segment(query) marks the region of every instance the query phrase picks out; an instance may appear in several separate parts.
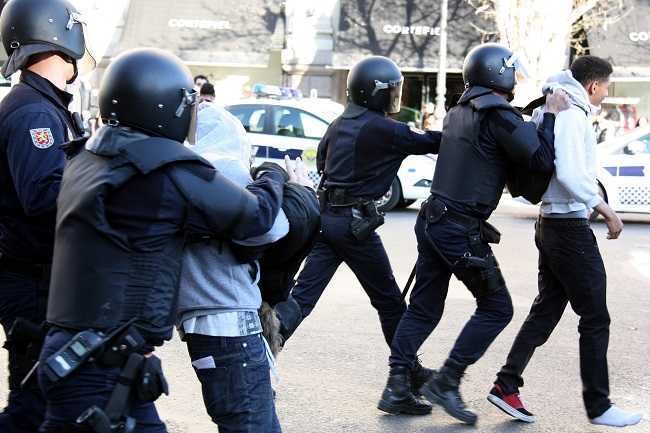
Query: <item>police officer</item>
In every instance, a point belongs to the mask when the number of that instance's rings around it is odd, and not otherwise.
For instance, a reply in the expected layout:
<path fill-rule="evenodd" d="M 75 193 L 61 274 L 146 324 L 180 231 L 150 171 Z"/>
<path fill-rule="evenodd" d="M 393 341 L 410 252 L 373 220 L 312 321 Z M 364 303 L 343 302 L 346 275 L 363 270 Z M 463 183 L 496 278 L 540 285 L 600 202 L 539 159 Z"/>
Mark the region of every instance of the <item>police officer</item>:
<path fill-rule="evenodd" d="M 500 233 L 486 221 L 497 206 L 506 182 L 517 167 L 524 167 L 531 171 L 552 172 L 554 159 L 553 134 L 555 114 L 568 106 L 565 96 L 558 94 L 547 97 L 547 113 L 538 129 L 534 123 L 524 121 L 518 111 L 508 103 L 512 99 L 518 71 L 525 72 L 513 52 L 506 47 L 495 44 L 483 44 L 471 50 L 464 61 L 463 74 L 466 90 L 444 119 L 441 145 L 429 199 L 422 206 L 415 228 L 418 244 L 417 277 L 409 306 L 398 327 L 391 348 L 389 379 L 379 404 L 380 409 L 393 413 L 397 412 L 411 399 L 404 386 L 403 370 L 413 364 L 418 350 L 439 322 L 443 311 L 450 278 L 453 273 L 467 287 L 476 299 L 477 309 L 465 326 L 443 366 L 419 391 L 431 402 L 441 404 L 450 415 L 468 424 L 474 424 L 478 416 L 466 409 L 459 392 L 460 381 L 466 368 L 478 360 L 511 319 L 513 312 L 512 303 L 501 272 L 489 244 L 499 242 Z"/>
<path fill-rule="evenodd" d="M 318 147 L 317 166 L 323 177 L 319 193 L 321 200 L 321 231 L 288 301 L 275 306 L 282 323 L 284 337 L 288 338 L 303 318 L 310 314 L 340 264 L 344 262 L 350 267 L 366 292 L 378 313 L 385 340 L 390 345 L 399 321 L 406 308 L 393 274 L 388 257 L 379 236 L 374 230 L 383 223 L 383 216 L 378 212 L 375 201 L 382 197 L 390 187 L 403 160 L 410 154 L 437 153 L 441 136 L 439 132 L 424 132 L 395 121 L 385 115 L 400 112 L 403 77 L 397 65 L 388 58 L 376 56 L 363 59 L 351 69 L 347 80 L 348 104 L 343 114 L 331 124 Z M 431 372 L 417 363 L 414 377 L 421 385 Z M 430 411 L 430 407 L 425 404 L 419 410 Z"/>
<path fill-rule="evenodd" d="M 127 52 L 116 58 L 105 72 L 99 94 L 100 114 L 105 124 L 92 138 L 79 140 L 65 146 L 70 158 L 63 177 L 59 199 L 47 320 L 50 326 L 40 358 L 38 377 L 47 401 L 47 412 L 40 433 L 77 431 L 112 432 L 165 432 L 165 427 L 158 417 L 153 401 L 167 389 L 159 359 L 151 354 L 154 348 L 171 338 L 176 309 L 182 250 L 187 239 L 215 236 L 225 239 L 257 236 L 269 230 L 279 210 L 286 173 L 278 167 L 269 165 L 249 190 L 242 189 L 216 172 L 211 165 L 183 145 L 184 140 L 194 141 L 197 97 L 189 70 L 176 57 L 161 50 L 141 49 Z"/>
<path fill-rule="evenodd" d="M 86 52 L 82 19 L 72 4 L 65 0 L 10 0 L 5 5 L 0 18 L 0 32 L 4 47 L 9 57 L 1 72 L 6 78 L 21 70 L 20 81 L 0 103 L 0 321 L 8 338 L 5 345 L 9 352 L 9 392 L 7 409 L 0 415 L 0 432 L 34 432 L 42 420 L 45 405 L 36 380 L 30 380 L 21 387 L 21 383 L 37 359 L 42 337 L 39 326 L 44 320 L 52 255 L 56 205 L 64 163 L 64 155 L 61 144 L 84 133 L 78 121 L 67 109 L 73 95 L 65 91 L 66 85 L 74 81 L 79 70 L 87 71 L 95 65 Z"/>

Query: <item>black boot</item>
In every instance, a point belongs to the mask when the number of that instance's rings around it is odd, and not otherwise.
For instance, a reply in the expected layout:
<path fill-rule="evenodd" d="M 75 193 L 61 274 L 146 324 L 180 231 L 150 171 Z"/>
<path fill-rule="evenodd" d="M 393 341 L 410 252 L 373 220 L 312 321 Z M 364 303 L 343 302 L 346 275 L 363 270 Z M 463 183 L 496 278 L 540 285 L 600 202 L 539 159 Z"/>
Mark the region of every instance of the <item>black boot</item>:
<path fill-rule="evenodd" d="M 448 414 L 457 419 L 465 423 L 473 425 L 477 422 L 477 415 L 471 411 L 467 409 L 459 392 L 459 385 L 463 372 L 445 365 L 441 368 L 439 372 L 435 373 L 432 379 L 425 384 L 420 390 L 423 396 L 433 403 L 441 405 Z"/>
<path fill-rule="evenodd" d="M 435 370 L 424 367 L 418 358 L 415 362 L 411 369 L 410 374 L 411 390 L 413 394 L 417 396 L 421 395 L 419 390 L 427 381 L 431 379 L 436 372 Z"/>
<path fill-rule="evenodd" d="M 378 404 L 378 408 L 383 411 L 392 414 L 426 415 L 430 413 L 432 409 L 429 403 L 414 396 L 411 390 L 410 372 L 408 367 L 403 366 L 391 367 L 386 387 Z"/>

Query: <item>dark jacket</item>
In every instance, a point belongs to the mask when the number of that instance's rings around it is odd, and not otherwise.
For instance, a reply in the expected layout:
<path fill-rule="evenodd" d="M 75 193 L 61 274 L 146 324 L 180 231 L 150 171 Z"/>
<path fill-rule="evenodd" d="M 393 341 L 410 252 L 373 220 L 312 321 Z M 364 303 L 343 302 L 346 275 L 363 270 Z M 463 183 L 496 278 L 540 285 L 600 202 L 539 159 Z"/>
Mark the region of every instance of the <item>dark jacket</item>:
<path fill-rule="evenodd" d="M 444 120 L 441 144 L 431 191 L 455 210 L 486 220 L 496 207 L 509 177 L 520 169 L 552 173 L 554 157 L 553 141 L 554 115 L 546 114 L 539 128 L 532 122 L 525 122 L 519 112 L 502 97 L 494 94 L 491 89 L 475 86 L 468 89 L 461 97 L 457 105 L 450 109 Z"/>
<path fill-rule="evenodd" d="M 160 344 L 171 336 L 175 316 L 183 249 L 186 239 L 192 236 L 242 239 L 263 234 L 271 228 L 280 207 L 284 177 L 281 173 L 270 171 L 245 190 L 223 177 L 207 162 L 177 142 L 161 138 L 153 138 L 124 128 L 106 127 L 101 129 L 67 165 L 58 202 L 56 237 L 47 319 L 54 325 L 77 330 L 89 328 L 109 330 L 134 318 L 150 344 Z"/>
<path fill-rule="evenodd" d="M 438 153 L 441 136 L 440 132 L 421 131 L 387 117 L 382 113 L 366 109 L 350 103 L 345 112 L 330 125 L 318 148 L 317 169 L 325 175 L 324 188 L 343 188 L 349 196 L 367 199 L 378 199 L 387 192 L 396 176 L 402 161 L 411 154 Z"/>
<path fill-rule="evenodd" d="M 64 154 L 59 145 L 75 137 L 72 118 L 67 108 L 73 96 L 59 89 L 47 80 L 26 69 L 22 73 L 20 83 L 13 87 L 0 104 L 0 252 L 11 259 L 43 264 L 51 263 L 57 197 L 63 172 Z"/>

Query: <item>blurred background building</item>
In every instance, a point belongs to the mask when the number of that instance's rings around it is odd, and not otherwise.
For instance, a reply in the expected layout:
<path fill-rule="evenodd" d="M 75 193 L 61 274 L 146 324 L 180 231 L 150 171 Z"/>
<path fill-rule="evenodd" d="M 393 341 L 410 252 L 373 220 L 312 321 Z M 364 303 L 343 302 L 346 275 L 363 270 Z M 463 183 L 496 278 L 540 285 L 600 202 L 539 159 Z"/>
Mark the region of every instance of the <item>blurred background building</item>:
<path fill-rule="evenodd" d="M 433 110 L 439 66 L 441 0 L 182 0 L 73 0 L 91 19 L 91 42 L 101 60 L 95 74 L 84 81 L 83 86 L 96 89 L 102 74 L 111 59 L 124 50 L 144 46 L 153 46 L 168 50 L 179 56 L 195 74 L 205 74 L 215 86 L 218 101 L 226 101 L 250 95 L 255 82 L 299 89 L 303 94 L 345 102 L 345 84 L 349 68 L 358 60 L 371 54 L 391 57 L 403 68 L 405 79 L 403 105 L 416 114 Z M 621 117 L 621 112 L 632 113 L 637 120 L 650 114 L 650 0 L 561 0 L 574 3 L 574 9 L 585 4 L 607 3 L 619 12 L 591 26 L 581 42 L 584 51 L 607 58 L 616 66 L 610 101 L 611 109 Z M 470 49 L 482 41 L 499 39 L 494 17 L 482 12 L 498 2 L 483 0 L 448 0 L 446 83 L 446 97 L 463 91 L 461 72 L 463 58 Z"/>

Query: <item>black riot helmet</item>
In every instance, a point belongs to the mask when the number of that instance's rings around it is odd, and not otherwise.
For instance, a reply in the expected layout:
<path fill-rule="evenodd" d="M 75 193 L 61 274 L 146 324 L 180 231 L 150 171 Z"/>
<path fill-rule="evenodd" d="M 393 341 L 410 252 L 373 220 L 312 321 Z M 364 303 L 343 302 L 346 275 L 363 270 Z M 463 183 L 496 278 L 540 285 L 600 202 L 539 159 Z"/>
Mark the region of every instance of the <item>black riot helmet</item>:
<path fill-rule="evenodd" d="M 197 92 L 193 89 L 194 85 L 190 71 L 176 56 L 163 50 L 148 48 L 142 48 L 124 52 L 112 61 L 105 73 L 99 91 L 99 107 L 102 120 L 110 126 L 124 125 L 142 131 L 150 135 L 165 137 L 182 143 L 186 139 L 194 144 L 196 132 Z"/>
<path fill-rule="evenodd" d="M 486 43 L 478 46 L 471 50 L 465 58 L 463 65 L 463 79 L 466 87 L 477 86 L 481 86 L 508 93 L 512 93 L 517 82 L 517 73 L 527 77 L 525 69 L 517 57 L 515 53 L 506 47 L 495 43 Z"/>
<path fill-rule="evenodd" d="M 388 58 L 380 56 L 371 56 L 357 63 L 350 71 L 347 80 L 347 91 L 349 99 L 353 103 L 371 110 L 392 114 L 400 111 L 403 77 L 399 68 L 393 61 Z"/>
<path fill-rule="evenodd" d="M 85 21 L 74 6 L 67 0 L 8 0 L 4 6 L 0 18 L 0 34 L 6 52 L 9 58 L 3 67 L 2 73 L 6 77 L 25 67 L 30 57 L 36 54 L 52 52 L 59 53 L 75 65 L 76 70 L 85 73 L 95 68 L 95 60 L 87 50 L 84 29 Z"/>

